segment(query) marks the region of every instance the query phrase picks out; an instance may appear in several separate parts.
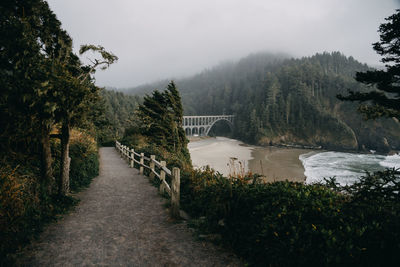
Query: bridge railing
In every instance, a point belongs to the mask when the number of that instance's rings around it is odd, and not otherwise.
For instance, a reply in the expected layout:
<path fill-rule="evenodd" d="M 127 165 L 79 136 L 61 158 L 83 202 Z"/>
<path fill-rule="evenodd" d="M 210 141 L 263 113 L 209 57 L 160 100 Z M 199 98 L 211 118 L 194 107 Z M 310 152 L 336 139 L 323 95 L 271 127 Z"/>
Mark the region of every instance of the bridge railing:
<path fill-rule="evenodd" d="M 175 167 L 171 170 L 166 167 L 166 161 L 157 161 L 154 154 L 149 157 L 145 156 L 144 153 L 140 153 L 135 152 L 133 148 L 132 149 L 116 141 L 115 146 L 117 150 L 120 154 L 122 158 L 126 160 L 129 164 L 132 169 L 135 163 L 139 165 L 139 173 L 143 175 L 144 173 L 144 167 L 150 171 L 149 176 L 152 180 L 156 176 L 160 181 L 160 185 L 159 190 L 162 194 L 166 192 L 171 198 L 171 213 L 172 217 L 177 218 L 181 217 L 179 211 L 180 205 L 180 169 Z M 166 180 L 166 175 L 171 176 L 171 187 Z M 157 171 L 158 168 L 159 174 Z"/>

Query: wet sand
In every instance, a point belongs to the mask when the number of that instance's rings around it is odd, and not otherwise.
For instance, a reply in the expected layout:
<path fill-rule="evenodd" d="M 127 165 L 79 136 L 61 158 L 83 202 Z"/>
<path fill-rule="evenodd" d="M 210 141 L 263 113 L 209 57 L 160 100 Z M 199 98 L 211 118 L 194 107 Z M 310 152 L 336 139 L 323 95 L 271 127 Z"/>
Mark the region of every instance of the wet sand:
<path fill-rule="evenodd" d="M 191 154 L 193 165 L 197 167 L 208 165 L 225 175 L 229 175 L 233 168 L 229 166 L 229 159 L 233 157 L 237 158 L 236 165 L 238 170 L 238 162 L 242 162 L 245 171 L 249 171 L 263 175 L 268 182 L 285 180 L 301 182 L 305 180 L 304 169 L 299 157 L 302 154 L 313 152 L 313 150 L 305 149 L 270 147 L 259 147 L 246 145 L 237 140 L 220 137 L 215 138 L 211 138 L 198 141 L 191 141 L 189 144 L 189 150 Z"/>
<path fill-rule="evenodd" d="M 251 154 L 252 158 L 249 162 L 249 168 L 252 172 L 260 174 L 264 176 L 268 182 L 289 180 L 290 181 L 302 182 L 305 181 L 304 168 L 299 158 L 300 155 L 312 152 L 312 150 L 304 149 L 270 147 L 257 147 L 253 149 Z"/>
<path fill-rule="evenodd" d="M 191 141 L 188 146 L 191 155 L 192 163 L 195 168 L 198 168 L 209 165 L 212 168 L 226 176 L 230 175 L 230 165 L 229 167 L 230 158 L 234 157 L 238 159 L 235 163 L 243 162 L 242 166 L 247 173 L 248 170 L 247 165 L 247 161 L 251 159 L 251 151 L 250 147 L 246 146 L 242 146 L 240 141 L 232 139 L 221 137 L 217 137 L 215 138 L 209 138 L 198 141 Z"/>

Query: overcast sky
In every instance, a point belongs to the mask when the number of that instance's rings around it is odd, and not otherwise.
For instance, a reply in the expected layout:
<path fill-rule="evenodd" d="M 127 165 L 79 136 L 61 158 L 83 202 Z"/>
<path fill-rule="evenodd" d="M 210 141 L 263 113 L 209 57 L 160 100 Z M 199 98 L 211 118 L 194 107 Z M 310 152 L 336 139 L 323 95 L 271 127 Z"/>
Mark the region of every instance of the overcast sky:
<path fill-rule="evenodd" d="M 325 51 L 342 51 L 347 57 L 351 55 L 360 61 L 373 65 L 379 64 L 379 58 L 372 49 L 371 43 L 379 41 L 378 28 L 385 18 L 394 13 L 396 8 L 400 8 L 400 0 L 66 0 L 48 0 L 50 6 L 71 36 L 74 42 L 74 48 L 78 51 L 80 44 L 100 44 L 119 57 L 119 61 L 105 71 L 98 71 L 96 78 L 98 85 L 125 88 L 162 79 L 169 79 L 193 74 L 227 60 L 234 60 L 252 53 L 263 51 L 288 53 L 297 57 L 306 56 Z"/>

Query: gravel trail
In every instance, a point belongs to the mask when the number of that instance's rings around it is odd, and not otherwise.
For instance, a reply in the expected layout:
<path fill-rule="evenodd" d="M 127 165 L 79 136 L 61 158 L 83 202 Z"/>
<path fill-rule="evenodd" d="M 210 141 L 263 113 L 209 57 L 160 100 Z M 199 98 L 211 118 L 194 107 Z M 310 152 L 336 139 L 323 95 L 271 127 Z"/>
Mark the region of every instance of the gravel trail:
<path fill-rule="evenodd" d="M 25 249 L 18 265 L 39 266 L 240 266 L 241 262 L 235 256 L 208 242 L 196 241 L 185 223 L 175 223 L 171 221 L 167 211 L 163 206 L 165 201 L 158 193 L 156 188 L 151 186 L 147 178 L 138 174 L 138 170 L 129 168 L 127 163 L 121 159 L 114 148 L 100 148 L 100 175 L 94 179 L 89 188 L 78 195 L 81 201 L 75 210 L 57 222 L 47 227 L 38 240 L 34 242 Z"/>

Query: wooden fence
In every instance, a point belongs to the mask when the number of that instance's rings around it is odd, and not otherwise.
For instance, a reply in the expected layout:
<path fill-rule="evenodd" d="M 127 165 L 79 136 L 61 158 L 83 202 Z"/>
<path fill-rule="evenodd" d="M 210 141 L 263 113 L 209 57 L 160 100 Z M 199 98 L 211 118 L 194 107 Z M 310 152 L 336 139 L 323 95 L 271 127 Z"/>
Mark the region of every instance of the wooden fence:
<path fill-rule="evenodd" d="M 166 191 L 171 198 L 171 213 L 172 217 L 176 218 L 180 218 L 179 206 L 180 200 L 180 169 L 175 167 L 172 169 L 172 173 L 166 166 L 166 161 L 160 161 L 160 162 L 155 159 L 155 155 L 151 155 L 150 158 L 145 156 L 144 153 L 138 153 L 126 146 L 122 145 L 117 140 L 115 145 L 118 152 L 120 153 L 121 157 L 129 162 L 131 168 L 133 168 L 136 162 L 139 166 L 139 173 L 143 175 L 144 173 L 144 167 L 150 170 L 149 177 L 153 179 L 156 177 L 161 181 L 159 189 L 160 193 L 165 193 Z M 171 187 L 166 180 L 166 175 L 171 177 Z M 156 167 L 159 171 L 159 174 L 156 170 Z M 148 165 L 145 164 L 147 161 Z"/>

